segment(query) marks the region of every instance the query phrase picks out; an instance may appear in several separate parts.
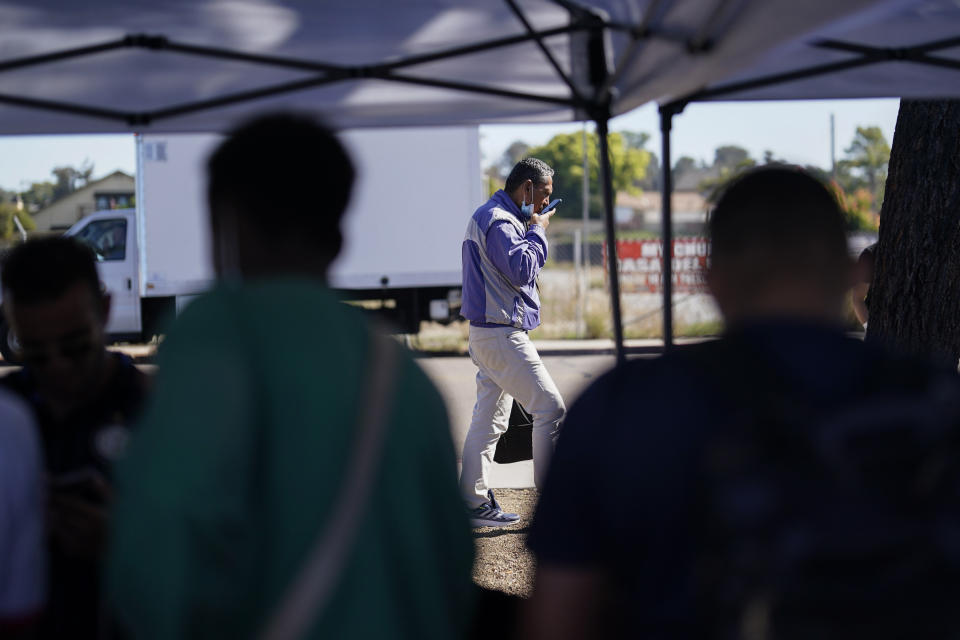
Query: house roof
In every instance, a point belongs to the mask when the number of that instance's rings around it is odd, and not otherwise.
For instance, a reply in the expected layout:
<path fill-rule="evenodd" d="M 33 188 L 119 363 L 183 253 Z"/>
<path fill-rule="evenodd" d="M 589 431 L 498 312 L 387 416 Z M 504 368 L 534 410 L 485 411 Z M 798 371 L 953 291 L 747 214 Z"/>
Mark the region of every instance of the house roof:
<path fill-rule="evenodd" d="M 70 193 L 52 202 L 32 215 L 35 220 L 44 216 L 46 212 L 61 206 L 66 202 L 73 200 L 82 201 L 97 190 L 104 183 L 109 180 L 118 177 L 127 178 L 131 183 L 131 190 L 133 187 L 134 177 L 120 170 L 116 170 L 109 174 L 96 180 L 92 181 Z"/>

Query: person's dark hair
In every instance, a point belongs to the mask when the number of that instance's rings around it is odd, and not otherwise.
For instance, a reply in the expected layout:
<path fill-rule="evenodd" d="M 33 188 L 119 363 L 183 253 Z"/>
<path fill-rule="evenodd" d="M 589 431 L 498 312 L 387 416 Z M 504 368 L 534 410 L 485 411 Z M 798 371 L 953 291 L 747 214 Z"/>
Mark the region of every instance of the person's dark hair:
<path fill-rule="evenodd" d="M 506 180 L 504 189 L 508 194 L 512 194 L 514 190 L 529 179 L 535 184 L 539 185 L 545 183 L 547 179 L 552 178 L 554 171 L 551 167 L 541 160 L 531 157 L 523 159 L 514 166 Z"/>
<path fill-rule="evenodd" d="M 259 117 L 233 131 L 208 160 L 208 196 L 212 211 L 219 202 L 229 204 L 232 209 L 270 237 L 279 233 L 301 237 L 306 233 L 322 247 L 329 235 L 335 235 L 339 246 L 339 223 L 349 201 L 355 177 L 354 167 L 345 148 L 330 129 L 308 116 L 282 113 Z"/>
<path fill-rule="evenodd" d="M 83 283 L 89 287 L 94 296 L 100 296 L 101 288 L 94 253 L 89 247 L 70 237 L 52 237 L 30 240 L 11 249 L 4 255 L 0 264 L 0 282 L 5 295 L 18 303 L 32 304 L 56 300 L 78 283 Z"/>
<path fill-rule="evenodd" d="M 850 263 L 843 217 L 836 198 L 823 183 L 801 169 L 785 166 L 767 166 L 746 173 L 731 183 L 722 193 L 710 217 L 711 259 L 714 269 L 736 263 L 740 268 L 740 276 L 756 285 L 785 275 L 815 278 L 827 286 L 845 287 L 842 277 L 844 268 Z"/>

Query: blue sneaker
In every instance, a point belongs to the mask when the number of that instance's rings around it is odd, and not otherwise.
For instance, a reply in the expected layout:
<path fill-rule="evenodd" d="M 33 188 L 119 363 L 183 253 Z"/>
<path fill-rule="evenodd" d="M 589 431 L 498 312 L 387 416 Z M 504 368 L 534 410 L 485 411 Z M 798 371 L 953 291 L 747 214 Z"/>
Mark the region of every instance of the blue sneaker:
<path fill-rule="evenodd" d="M 504 512 L 495 499 L 492 490 L 488 490 L 489 501 L 483 504 L 479 507 L 470 511 L 471 524 L 473 528 L 484 527 L 497 527 L 506 526 L 518 523 L 521 517 L 517 514 Z"/>

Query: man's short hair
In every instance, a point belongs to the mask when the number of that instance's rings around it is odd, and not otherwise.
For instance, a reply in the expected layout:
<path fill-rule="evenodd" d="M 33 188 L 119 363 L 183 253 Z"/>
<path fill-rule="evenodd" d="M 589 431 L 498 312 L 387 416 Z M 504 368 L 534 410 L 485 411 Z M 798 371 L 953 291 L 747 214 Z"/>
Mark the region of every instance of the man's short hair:
<path fill-rule="evenodd" d="M 542 184 L 554 175 L 554 171 L 551 167 L 541 160 L 533 157 L 529 157 L 523 159 L 514 166 L 506 180 L 505 185 L 505 192 L 512 193 L 522 184 L 529 179 L 535 184 Z"/>
<path fill-rule="evenodd" d="M 208 160 L 208 195 L 212 210 L 219 203 L 227 203 L 240 215 L 271 236 L 289 231 L 288 235 L 312 234 L 323 245 L 326 233 L 337 228 L 349 201 L 355 177 L 354 167 L 345 148 L 330 129 L 307 115 L 281 113 L 259 117 L 233 131 Z"/>
<path fill-rule="evenodd" d="M 52 237 L 30 240 L 13 248 L 5 254 L 0 265 L 0 282 L 5 296 L 21 304 L 34 304 L 56 300 L 78 283 L 86 284 L 95 297 L 100 297 L 101 287 L 96 265 L 96 257 L 91 249 L 72 237 Z"/>
<path fill-rule="evenodd" d="M 844 287 L 844 268 L 850 263 L 843 216 L 836 198 L 823 183 L 801 169 L 787 166 L 767 166 L 746 173 L 732 182 L 723 192 L 710 217 L 711 261 L 717 269 L 737 264 L 742 278 L 757 286 L 781 276 L 814 278 L 828 286 Z"/>

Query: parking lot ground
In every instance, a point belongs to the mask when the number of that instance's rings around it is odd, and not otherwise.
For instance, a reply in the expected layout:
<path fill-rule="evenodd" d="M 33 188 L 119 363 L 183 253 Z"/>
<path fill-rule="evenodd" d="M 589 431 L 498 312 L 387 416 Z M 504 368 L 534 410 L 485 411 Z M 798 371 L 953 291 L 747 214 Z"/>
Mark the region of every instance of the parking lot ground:
<path fill-rule="evenodd" d="M 543 340 L 535 342 L 548 370 L 556 383 L 568 407 L 575 401 L 583 389 L 614 364 L 613 340 Z M 420 352 L 414 351 L 412 355 L 438 388 L 447 406 L 452 438 L 459 458 L 464 437 L 468 428 L 475 398 L 475 382 L 476 368 L 468 356 L 454 353 Z M 505 465 L 494 464 L 491 480 L 493 488 L 524 488 L 533 486 L 533 469 L 532 460 Z M 127 354 L 146 372 L 155 372 L 156 343 L 114 345 L 110 349 Z M 649 357 L 663 349 L 660 340 L 631 340 L 626 343 L 633 357 Z M 14 366 L 0 366 L 0 375 L 6 375 Z M 318 359 L 317 368 L 325 364 Z"/>

